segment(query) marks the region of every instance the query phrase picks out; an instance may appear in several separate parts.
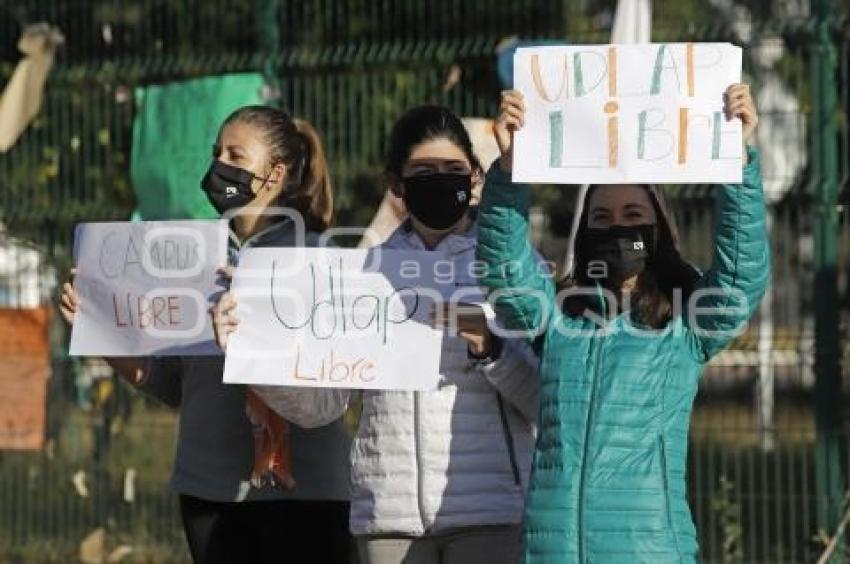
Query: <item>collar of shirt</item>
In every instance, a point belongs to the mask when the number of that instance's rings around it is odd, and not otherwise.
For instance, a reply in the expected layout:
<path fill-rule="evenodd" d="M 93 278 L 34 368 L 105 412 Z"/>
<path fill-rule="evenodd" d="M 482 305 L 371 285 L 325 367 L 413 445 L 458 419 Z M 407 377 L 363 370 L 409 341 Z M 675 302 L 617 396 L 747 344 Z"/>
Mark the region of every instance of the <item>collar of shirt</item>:
<path fill-rule="evenodd" d="M 229 232 L 229 245 L 228 245 L 230 264 L 236 264 L 236 259 L 240 250 L 246 248 L 262 246 L 266 243 L 282 236 L 283 234 L 288 233 L 293 229 L 293 222 L 291 218 L 286 217 L 282 219 L 274 222 L 248 238 L 242 242 L 231 228 Z"/>
<path fill-rule="evenodd" d="M 444 237 L 432 251 L 441 251 L 448 255 L 458 255 L 475 247 L 477 240 L 477 222 L 472 222 L 464 232 L 453 232 Z M 421 238 L 412 227 L 411 221 L 407 219 L 396 231 L 388 242 L 390 247 L 412 250 L 428 250 Z"/>

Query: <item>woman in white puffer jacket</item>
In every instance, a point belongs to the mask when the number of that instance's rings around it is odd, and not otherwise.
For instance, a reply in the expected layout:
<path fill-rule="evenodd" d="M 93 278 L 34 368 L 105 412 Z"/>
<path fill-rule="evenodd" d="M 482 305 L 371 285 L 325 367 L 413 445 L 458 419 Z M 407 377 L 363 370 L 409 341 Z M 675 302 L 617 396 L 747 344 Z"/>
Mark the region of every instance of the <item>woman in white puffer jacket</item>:
<path fill-rule="evenodd" d="M 362 564 L 437 564 L 514 563 L 518 557 L 522 516 L 533 447 L 538 391 L 537 360 L 525 341 L 502 340 L 490 334 L 482 317 L 477 325 L 443 340 L 440 372 L 443 376 L 437 390 L 425 392 L 363 391 L 255 386 L 254 390 L 272 408 L 294 424 L 309 428 L 323 425 L 343 415 L 354 393 L 362 393 L 362 413 L 351 456 L 352 493 L 350 527 L 357 538 Z M 461 121 L 445 107 L 423 106 L 409 111 L 395 125 L 389 143 L 387 171 L 393 191 L 404 200 L 411 217 L 382 245 L 387 249 L 436 251 L 453 263 L 456 286 L 476 286 L 470 266 L 475 260 L 476 229 L 471 206 L 473 184 L 481 183 L 482 171 Z M 236 303 L 227 295 L 220 317 L 225 320 Z"/>

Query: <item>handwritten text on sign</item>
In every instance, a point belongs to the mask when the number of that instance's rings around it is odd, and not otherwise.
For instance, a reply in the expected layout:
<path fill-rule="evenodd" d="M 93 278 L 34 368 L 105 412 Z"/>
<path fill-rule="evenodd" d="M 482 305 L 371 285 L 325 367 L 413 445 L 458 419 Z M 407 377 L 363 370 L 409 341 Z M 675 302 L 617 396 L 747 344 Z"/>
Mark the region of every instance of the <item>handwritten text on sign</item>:
<path fill-rule="evenodd" d="M 248 249 L 242 253 L 232 286 L 237 303 L 236 316 L 241 322 L 228 341 L 224 381 L 230 383 L 374 389 L 419 390 L 435 389 L 439 379 L 440 355 L 443 333 L 433 328 L 431 318 L 434 306 L 446 293 L 435 280 L 435 265 L 443 254 L 422 252 L 330 249 Z"/>
<path fill-rule="evenodd" d="M 96 223 L 79 224 L 75 236 L 75 250 L 78 273 L 75 279 L 75 288 L 81 300 L 81 308 L 73 327 L 70 354 L 79 356 L 211 355 L 222 354 L 214 341 L 208 310 L 212 297 L 223 289 L 217 282 L 216 268 L 227 264 L 227 229 L 225 221 L 171 221 Z"/>
<path fill-rule="evenodd" d="M 556 183 L 650 183 L 741 182 L 741 120 L 727 121 L 723 113 L 723 93 L 728 86 L 741 80 L 741 49 L 730 44 L 681 44 L 608 45 L 519 48 L 515 54 L 514 87 L 524 95 L 526 114 L 525 126 L 516 133 L 513 172 L 513 181 Z"/>

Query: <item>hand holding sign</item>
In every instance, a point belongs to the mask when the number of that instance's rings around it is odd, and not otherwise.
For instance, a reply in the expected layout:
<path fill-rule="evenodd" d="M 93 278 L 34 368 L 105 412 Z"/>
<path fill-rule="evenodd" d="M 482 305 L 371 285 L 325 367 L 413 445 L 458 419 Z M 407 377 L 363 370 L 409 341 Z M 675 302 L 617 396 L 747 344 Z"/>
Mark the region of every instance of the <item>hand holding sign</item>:
<path fill-rule="evenodd" d="M 235 310 L 237 305 L 236 300 L 231 292 L 225 292 L 221 296 L 218 302 L 212 307 L 211 312 L 214 331 L 217 343 L 222 351 L 226 351 L 228 336 L 235 331 L 239 323 L 239 319 L 235 315 Z"/>
<path fill-rule="evenodd" d="M 525 121 L 525 105 L 521 92 L 514 90 L 506 90 L 501 93 L 500 111 L 496 122 L 494 131 L 501 155 L 499 163 L 503 171 L 512 172 L 513 148 L 513 134 L 523 126 Z"/>
<path fill-rule="evenodd" d="M 484 306 L 477 304 L 445 302 L 435 306 L 433 317 L 435 328 L 444 329 L 456 334 L 467 342 L 470 354 L 475 357 L 486 357 L 492 352 L 493 336 L 489 328 Z"/>
<path fill-rule="evenodd" d="M 104 357 L 109 366 L 133 385 L 138 386 L 147 378 L 148 365 L 146 359 L 138 357 Z M 67 281 L 63 284 L 59 307 L 61 315 L 69 325 L 73 327 L 81 308 L 81 301 L 74 287 L 74 279 L 77 273 L 77 269 L 72 267 Z"/>
<path fill-rule="evenodd" d="M 216 342 L 221 350 L 226 351 L 227 340 L 230 333 L 234 332 L 240 320 L 234 314 L 236 306 L 236 300 L 231 291 L 226 291 L 221 294 L 218 299 L 210 309 L 210 313 L 212 320 L 212 324 Z M 235 268 L 229 265 L 218 269 L 217 274 L 223 279 L 228 287 L 232 280 Z"/>
<path fill-rule="evenodd" d="M 741 119 L 742 127 L 742 135 L 744 143 L 743 152 L 743 161 L 747 163 L 746 146 L 751 143 L 758 121 L 757 113 L 754 102 L 751 96 L 749 84 L 733 84 L 724 92 L 724 111 L 727 121 L 736 118 Z"/>
<path fill-rule="evenodd" d="M 60 312 L 65 320 L 69 325 L 73 325 L 79 306 L 79 298 L 73 286 L 73 279 L 76 273 L 76 268 L 70 270 L 69 278 L 63 285 L 63 292 L 61 297 L 59 306 Z"/>

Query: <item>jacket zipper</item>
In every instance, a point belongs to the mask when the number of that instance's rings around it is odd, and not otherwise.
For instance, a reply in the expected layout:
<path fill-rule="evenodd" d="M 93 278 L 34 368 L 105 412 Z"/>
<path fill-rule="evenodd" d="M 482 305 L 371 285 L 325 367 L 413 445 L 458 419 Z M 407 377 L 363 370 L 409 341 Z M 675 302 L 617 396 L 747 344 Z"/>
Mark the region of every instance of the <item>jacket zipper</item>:
<path fill-rule="evenodd" d="M 501 395 L 497 391 L 496 394 L 501 422 L 507 448 L 515 485 L 519 486 L 521 483 L 521 479 L 515 452 L 515 448 L 508 418 L 504 407 L 504 403 Z"/>
<path fill-rule="evenodd" d="M 587 473 L 587 454 L 593 419 L 593 414 L 596 403 L 597 383 L 600 363 L 605 344 L 607 327 L 610 323 L 607 319 L 607 304 L 604 297 L 601 293 L 601 288 L 597 283 L 597 291 L 602 311 L 604 326 L 595 328 L 592 344 L 594 357 L 594 365 L 591 377 L 591 391 L 587 414 L 584 441 L 582 448 L 581 467 L 579 489 L 578 518 L 578 528 L 579 562 L 583 564 L 586 560 L 586 554 L 584 524 L 585 502 L 586 497 L 585 492 Z"/>
<path fill-rule="evenodd" d="M 420 396 L 419 392 L 413 392 L 414 410 L 414 453 L 416 462 L 417 482 L 417 506 L 423 531 L 427 531 L 427 529 L 424 517 L 425 513 L 423 506 L 423 476 L 419 434 L 420 428 L 419 420 L 420 402 Z"/>
<path fill-rule="evenodd" d="M 594 356 L 593 369 L 591 376 L 591 389 L 586 420 L 586 424 L 582 449 L 579 490 L 578 510 L 578 542 L 579 562 L 583 564 L 586 560 L 585 533 L 584 534 L 585 491 L 587 472 L 587 454 L 593 419 L 593 414 L 596 401 L 597 384 L 599 367 L 606 338 L 605 332 L 609 323 L 607 319 L 608 312 L 607 304 L 601 290 L 601 286 L 597 283 L 596 289 L 602 311 L 603 327 L 596 327 L 591 343 Z"/>
<path fill-rule="evenodd" d="M 587 473 L 587 454 L 589 441 L 593 420 L 593 413 L 596 400 L 596 395 L 598 375 L 601 356 L 604 345 L 605 338 L 603 335 L 598 343 L 594 343 L 594 370 L 591 381 L 591 393 L 586 420 L 586 424 L 581 463 L 580 482 L 579 486 L 578 521 L 579 562 L 582 563 L 586 562 L 586 554 L 584 525 L 585 501 L 586 497 L 585 492 Z M 594 339 L 599 338 L 594 335 Z"/>
<path fill-rule="evenodd" d="M 417 483 L 417 506 L 420 520 L 424 532 L 428 531 L 425 521 L 425 511 L 423 505 L 423 492 L 424 488 L 423 479 L 424 473 L 422 467 L 421 447 L 419 434 L 420 430 L 420 392 L 412 392 L 414 405 L 414 453 L 416 461 Z M 419 244 L 413 243 L 410 245 L 415 249 L 423 250 L 424 246 L 419 239 Z M 456 255 L 461 253 L 456 252 L 454 253 L 445 253 L 448 255 Z"/>

